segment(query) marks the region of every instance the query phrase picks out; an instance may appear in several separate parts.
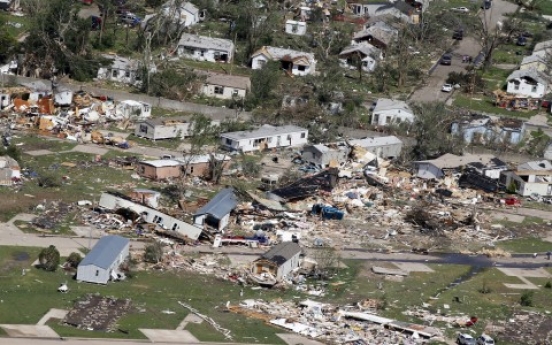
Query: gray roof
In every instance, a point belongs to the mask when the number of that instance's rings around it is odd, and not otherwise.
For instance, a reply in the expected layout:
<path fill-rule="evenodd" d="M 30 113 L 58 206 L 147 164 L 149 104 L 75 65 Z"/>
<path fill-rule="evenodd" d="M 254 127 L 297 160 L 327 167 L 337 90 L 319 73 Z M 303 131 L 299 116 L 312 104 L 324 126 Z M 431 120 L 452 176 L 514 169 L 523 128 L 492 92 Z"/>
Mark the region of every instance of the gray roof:
<path fill-rule="evenodd" d="M 199 9 L 196 6 L 189 2 L 183 2 L 185 3 L 181 3 L 178 9 L 180 10 L 184 10 L 192 14 L 192 15 L 196 15 L 199 13 Z M 175 0 L 168 0 L 163 6 L 163 8 L 170 8 L 175 6 Z"/>
<path fill-rule="evenodd" d="M 386 44 L 388 44 L 397 36 L 398 30 L 388 25 L 383 22 L 378 22 L 373 25 L 361 31 L 355 33 L 353 37 L 355 40 L 369 36 L 371 36 L 380 41 Z"/>
<path fill-rule="evenodd" d="M 249 77 L 230 75 L 215 73 L 209 73 L 205 81 L 206 84 L 217 85 L 236 88 L 247 90 L 251 88 L 251 82 Z"/>
<path fill-rule="evenodd" d="M 170 123 L 189 123 L 193 119 L 193 115 L 185 115 L 181 116 L 178 116 L 160 117 L 148 119 L 143 123 L 145 123 L 155 127 L 155 126 L 162 125 L 170 125 Z"/>
<path fill-rule="evenodd" d="M 111 60 L 111 68 L 114 69 L 125 70 L 129 69 L 132 70 L 136 70 L 139 68 L 140 62 L 136 60 L 132 60 L 127 58 L 116 55 L 110 54 L 102 54 L 103 58 Z"/>
<path fill-rule="evenodd" d="M 414 162 L 414 164 L 425 163 L 429 163 L 440 169 L 449 169 L 456 168 L 467 165 L 468 163 L 479 162 L 486 165 L 496 156 L 489 154 L 465 154 L 461 156 L 448 153 L 433 160 L 420 161 Z"/>
<path fill-rule="evenodd" d="M 528 170 L 539 171 L 537 170 L 547 171 L 552 170 L 552 164 L 547 160 L 544 160 L 540 161 L 533 161 L 524 163 L 518 166 L 518 170 Z"/>
<path fill-rule="evenodd" d="M 47 85 L 45 82 L 41 81 L 34 81 L 30 82 L 24 82 L 19 84 L 35 92 L 39 92 L 44 91 L 49 92 L 53 89 L 51 89 L 51 85 L 48 83 Z"/>
<path fill-rule="evenodd" d="M 526 64 L 528 64 L 536 62 L 540 62 L 544 63 L 547 61 L 542 56 L 535 54 L 532 55 L 524 57 L 520 65 L 522 66 Z"/>
<path fill-rule="evenodd" d="M 375 108 L 373 110 L 374 113 L 381 111 L 391 110 L 396 109 L 404 111 L 413 114 L 413 112 L 406 102 L 398 100 L 389 99 L 383 98 L 381 98 L 377 100 Z"/>
<path fill-rule="evenodd" d="M 80 263 L 79 266 L 93 265 L 107 270 L 117 259 L 121 253 L 129 243 L 129 239 L 114 235 L 115 236 L 106 236 L 102 237 Z"/>
<path fill-rule="evenodd" d="M 216 195 L 205 205 L 195 212 L 194 216 L 208 214 L 219 220 L 232 211 L 236 207 L 238 203 L 238 199 L 233 188 L 225 188 Z"/>
<path fill-rule="evenodd" d="M 537 51 L 547 50 L 552 48 L 552 40 L 546 40 L 548 41 L 543 41 L 536 44 L 533 50 L 533 52 L 539 52 Z"/>
<path fill-rule="evenodd" d="M 252 57 L 261 54 L 266 55 L 270 58 L 277 60 L 289 59 L 290 60 L 295 60 L 299 58 L 304 57 L 311 63 L 315 62 L 314 54 L 295 50 L 268 46 L 264 46 L 252 54 Z"/>
<path fill-rule="evenodd" d="M 537 70 L 533 68 L 529 68 L 531 69 L 516 70 L 511 73 L 508 77 L 507 80 L 508 82 L 514 79 L 516 79 L 529 78 L 534 80 L 543 85 L 547 85 L 548 83 L 548 79 L 544 74 Z"/>
<path fill-rule="evenodd" d="M 369 43 L 367 42 L 362 42 L 362 43 L 354 45 L 349 46 L 343 49 L 339 54 L 340 56 L 343 55 L 347 55 L 354 52 L 359 52 L 363 55 L 366 56 L 373 56 L 371 57 L 376 58 L 380 55 L 380 50 Z"/>
<path fill-rule="evenodd" d="M 221 134 L 221 137 L 235 140 L 263 138 L 292 133 L 307 131 L 307 129 L 293 125 L 275 126 L 268 125 L 264 125 L 257 129 L 249 131 L 244 131 L 230 132 Z"/>
<path fill-rule="evenodd" d="M 355 139 L 349 140 L 350 145 L 360 146 L 364 148 L 374 147 L 378 147 L 390 145 L 402 145 L 402 141 L 395 136 L 385 136 L 381 137 L 372 137 L 361 139 Z"/>
<path fill-rule="evenodd" d="M 269 251 L 261 255 L 262 259 L 268 260 L 280 266 L 282 265 L 292 258 L 292 257 L 301 252 L 301 248 L 298 243 L 292 242 L 284 242 L 272 247 Z"/>
<path fill-rule="evenodd" d="M 178 46 L 181 46 L 199 48 L 210 49 L 222 51 L 231 52 L 234 50 L 234 45 L 232 41 L 227 39 L 218 38 L 214 38 L 205 36 L 194 35 L 194 34 L 183 33 L 178 43 Z"/>

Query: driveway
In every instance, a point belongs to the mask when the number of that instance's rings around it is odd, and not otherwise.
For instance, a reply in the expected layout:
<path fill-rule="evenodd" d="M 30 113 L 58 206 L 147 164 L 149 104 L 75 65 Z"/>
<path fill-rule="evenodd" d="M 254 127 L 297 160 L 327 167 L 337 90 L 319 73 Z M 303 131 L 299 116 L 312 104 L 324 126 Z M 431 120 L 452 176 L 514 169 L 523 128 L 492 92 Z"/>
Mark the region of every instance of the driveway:
<path fill-rule="evenodd" d="M 436 101 L 445 101 L 452 94 L 442 92 L 441 88 L 447 78 L 449 73 L 453 71 L 457 72 L 461 72 L 465 71 L 466 64 L 461 63 L 462 55 L 469 55 L 473 57 L 478 55 L 482 47 L 476 38 L 470 37 L 466 37 L 454 46 L 452 51 L 453 57 L 451 66 L 438 65 L 426 80 L 426 85 L 418 89 L 411 95 L 410 100 L 423 102 Z M 505 0 L 493 0 L 493 4 L 491 9 L 480 12 L 480 17 L 485 16 L 487 22 L 491 29 L 495 29 L 498 21 L 503 21 L 505 13 L 511 13 L 516 11 L 517 5 Z"/>

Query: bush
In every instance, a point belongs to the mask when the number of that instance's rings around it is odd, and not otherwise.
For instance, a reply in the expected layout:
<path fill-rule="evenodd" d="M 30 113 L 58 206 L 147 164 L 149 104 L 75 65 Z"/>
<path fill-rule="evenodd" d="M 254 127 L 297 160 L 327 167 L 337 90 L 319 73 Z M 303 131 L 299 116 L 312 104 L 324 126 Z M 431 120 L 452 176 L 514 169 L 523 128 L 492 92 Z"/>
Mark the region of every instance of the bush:
<path fill-rule="evenodd" d="M 162 245 L 158 242 L 153 242 L 155 243 L 149 245 L 145 247 L 144 261 L 152 263 L 158 263 L 161 261 L 163 254 L 163 250 Z"/>
<path fill-rule="evenodd" d="M 67 259 L 67 262 L 71 268 L 77 268 L 81 261 L 82 261 L 82 257 L 79 253 L 75 252 L 74 252 L 70 254 Z"/>
<path fill-rule="evenodd" d="M 58 267 L 60 263 L 60 254 L 56 247 L 51 245 L 47 248 L 45 248 L 40 252 L 38 257 L 39 261 L 38 268 L 41 268 L 47 271 L 51 271 L 51 272 L 55 271 Z"/>
<path fill-rule="evenodd" d="M 552 282 L 550 281 L 548 281 L 544 286 L 544 288 L 551 289 L 552 289 Z"/>
<path fill-rule="evenodd" d="M 60 187 L 62 183 L 60 177 L 51 173 L 44 172 L 40 174 L 37 180 L 39 186 L 45 188 L 49 188 Z"/>
<path fill-rule="evenodd" d="M 522 306 L 529 307 L 533 306 L 533 292 L 527 291 L 523 293 L 520 298 L 520 305 Z"/>

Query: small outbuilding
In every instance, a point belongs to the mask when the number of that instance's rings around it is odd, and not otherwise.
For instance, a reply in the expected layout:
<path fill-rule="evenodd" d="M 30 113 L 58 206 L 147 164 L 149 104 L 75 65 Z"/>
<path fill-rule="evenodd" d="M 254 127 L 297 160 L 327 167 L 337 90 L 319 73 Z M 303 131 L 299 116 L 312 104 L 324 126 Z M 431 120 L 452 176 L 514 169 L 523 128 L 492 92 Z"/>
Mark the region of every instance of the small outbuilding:
<path fill-rule="evenodd" d="M 175 160 L 162 159 L 160 160 L 142 161 L 138 162 L 136 166 L 138 175 L 144 177 L 150 178 L 156 180 L 161 180 L 171 178 L 175 178 L 180 177 L 182 173 L 182 168 L 181 170 L 182 163 Z"/>
<path fill-rule="evenodd" d="M 292 242 L 284 242 L 272 247 L 269 251 L 261 255 L 261 257 L 253 262 L 252 273 L 255 275 L 262 275 L 263 273 L 267 273 L 273 276 L 278 280 L 281 280 L 290 274 L 295 269 L 299 267 L 300 263 L 301 248 L 298 243 Z"/>
<path fill-rule="evenodd" d="M 130 243 L 129 239 L 118 236 L 106 236 L 101 238 L 80 263 L 77 270 L 77 281 L 100 284 L 107 284 L 110 279 L 118 279 L 118 267 L 128 258 Z"/>
<path fill-rule="evenodd" d="M 224 229 L 228 224 L 231 211 L 238 205 L 238 199 L 233 188 L 225 188 L 216 195 L 205 205 L 196 212 L 193 217 L 195 226 L 202 228 L 206 225 L 208 225 L 220 231 Z"/>

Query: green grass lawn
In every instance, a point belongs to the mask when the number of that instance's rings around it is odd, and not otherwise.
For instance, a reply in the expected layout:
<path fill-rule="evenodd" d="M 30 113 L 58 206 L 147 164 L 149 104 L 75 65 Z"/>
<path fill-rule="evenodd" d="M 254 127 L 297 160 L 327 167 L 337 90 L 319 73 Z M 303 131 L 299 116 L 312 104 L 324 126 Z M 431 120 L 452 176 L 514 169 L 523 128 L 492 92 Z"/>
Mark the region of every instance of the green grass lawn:
<path fill-rule="evenodd" d="M 170 150 L 176 150 L 181 143 L 184 141 L 178 138 L 158 140 L 151 140 L 144 138 L 136 136 L 132 134 L 127 137 L 127 140 L 131 141 L 135 143 L 140 146 L 143 146 L 159 148 L 164 148 Z"/>
<path fill-rule="evenodd" d="M 510 111 L 503 108 L 496 107 L 493 103 L 493 99 L 489 97 L 482 95 L 474 95 L 473 98 L 468 95 L 460 94 L 456 94 L 454 100 L 453 105 L 457 107 L 469 109 L 475 112 L 479 112 L 491 114 L 502 115 L 512 117 L 530 118 L 532 116 L 537 114 L 539 112 L 537 110 L 529 111 Z"/>
<path fill-rule="evenodd" d="M 62 336 L 136 338 L 145 338 L 137 329 L 144 328 L 175 329 L 187 314 L 188 310 L 179 305 L 178 300 L 187 303 L 212 318 L 222 326 L 231 330 L 235 341 L 249 344 L 251 335 L 257 338 L 263 343 L 284 344 L 276 335 L 280 330 L 242 316 L 225 312 L 224 306 L 228 300 L 235 304 L 241 299 L 240 294 L 242 287 L 220 280 L 214 277 L 179 271 L 163 271 L 136 272 L 135 276 L 122 282 L 112 283 L 105 286 L 79 283 L 71 279 L 73 275 L 62 271 L 48 272 L 29 267 L 38 255 L 39 248 L 3 247 L 0 251 L 0 276 L 2 276 L 2 303 L 0 303 L 0 323 L 22 324 L 35 324 L 51 308 L 69 309 L 76 300 L 89 293 L 96 293 L 117 298 L 130 298 L 136 310 L 122 317 L 118 324 L 119 329 L 128 330 L 129 334 L 119 333 L 89 332 L 62 325 L 55 321 L 48 323 Z M 201 340 L 221 341 L 225 339 L 210 326 L 208 324 L 189 327 L 193 334 Z M 272 299 L 283 295 L 276 291 L 258 291 L 245 288 L 243 298 L 259 298 Z M 66 281 L 71 290 L 65 294 L 57 293 L 57 286 Z M 28 252 L 28 259 L 20 261 L 14 259 Z M 22 267 L 31 269 L 23 276 L 21 274 Z M 173 310 L 176 314 L 164 314 L 164 310 Z"/>
<path fill-rule="evenodd" d="M 549 251 L 552 251 L 552 242 L 544 241 L 539 238 L 522 238 L 520 239 L 515 239 L 504 241 L 497 242 L 496 246 L 505 250 L 512 253 L 541 253 Z"/>
<path fill-rule="evenodd" d="M 32 134 L 28 135 L 23 135 L 12 138 L 12 144 L 16 145 L 22 152 L 32 151 L 39 150 L 48 150 L 53 152 L 57 152 L 68 151 L 74 148 L 77 144 L 76 142 L 54 138 L 49 138 Z"/>

